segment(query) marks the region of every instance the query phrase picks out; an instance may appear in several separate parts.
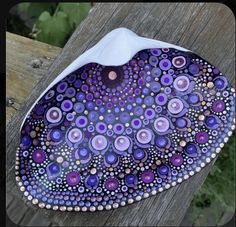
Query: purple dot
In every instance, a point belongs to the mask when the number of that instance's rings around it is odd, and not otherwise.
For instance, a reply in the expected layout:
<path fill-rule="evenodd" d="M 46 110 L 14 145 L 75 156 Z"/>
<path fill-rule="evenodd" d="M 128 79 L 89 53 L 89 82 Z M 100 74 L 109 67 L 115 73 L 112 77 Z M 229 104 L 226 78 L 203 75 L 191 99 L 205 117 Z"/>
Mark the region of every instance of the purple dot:
<path fill-rule="evenodd" d="M 73 105 L 71 101 L 69 100 L 64 100 L 61 105 L 62 110 L 65 111 L 70 111 L 72 109 Z"/>
<path fill-rule="evenodd" d="M 141 174 L 141 178 L 144 183 L 151 183 L 154 179 L 154 174 L 151 170 L 147 170 L 145 171 Z"/>
<path fill-rule="evenodd" d="M 163 70 L 169 70 L 171 66 L 171 62 L 167 59 L 162 59 L 159 64 L 160 68 Z"/>
<path fill-rule="evenodd" d="M 46 158 L 45 152 L 42 150 L 35 150 L 32 154 L 32 160 L 33 158 L 34 162 L 39 163 L 45 162 L 44 161 Z"/>
<path fill-rule="evenodd" d="M 170 159 L 170 163 L 171 161 L 172 165 L 177 166 L 181 166 L 183 162 L 183 158 L 182 155 L 178 154 L 174 154 Z"/>
<path fill-rule="evenodd" d="M 195 137 L 196 142 L 198 142 L 200 144 L 205 144 L 208 140 L 209 138 L 208 133 L 207 133 L 203 131 L 198 133 L 197 133 Z"/>
<path fill-rule="evenodd" d="M 67 185 L 74 186 L 76 185 L 79 184 L 80 180 L 80 176 L 77 172 L 73 171 L 69 173 L 68 173 L 66 177 L 66 182 L 69 184 Z"/>
<path fill-rule="evenodd" d="M 217 100 L 213 103 L 212 107 L 213 111 L 218 112 L 222 112 L 225 108 L 225 103 L 221 100 Z"/>
<path fill-rule="evenodd" d="M 105 188 L 110 191 L 113 191 L 117 189 L 119 185 L 119 183 L 117 179 L 115 178 L 108 178 L 105 182 Z"/>
<path fill-rule="evenodd" d="M 194 64 L 190 64 L 189 67 L 189 72 L 193 74 L 198 74 L 200 70 L 199 69 L 198 65 Z"/>

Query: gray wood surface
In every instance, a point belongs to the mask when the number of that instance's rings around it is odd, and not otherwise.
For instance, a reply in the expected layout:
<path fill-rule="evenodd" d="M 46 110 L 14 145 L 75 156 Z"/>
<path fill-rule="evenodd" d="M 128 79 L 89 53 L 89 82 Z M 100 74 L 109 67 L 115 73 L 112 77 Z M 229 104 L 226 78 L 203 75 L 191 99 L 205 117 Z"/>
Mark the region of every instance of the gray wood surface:
<path fill-rule="evenodd" d="M 12 34 L 8 32 L 6 34 L 6 67 L 7 71 L 6 84 L 6 96 L 7 100 L 12 100 L 12 103 L 7 104 L 9 108 L 6 109 L 6 124 L 7 124 L 16 111 L 29 95 L 33 88 L 37 83 L 46 73 L 49 67 L 53 61 L 55 57 L 60 53 L 61 48 L 56 47 L 36 41 L 17 35 Z"/>
<path fill-rule="evenodd" d="M 213 163 L 206 166 L 202 171 L 181 184 L 174 187 L 166 191 L 134 204 L 119 208 L 115 210 L 91 213 L 82 213 L 56 212 L 49 210 L 40 209 L 28 203 L 21 200 L 21 194 L 16 187 L 14 175 L 14 165 L 16 148 L 19 142 L 19 131 L 20 125 L 27 111 L 40 94 L 57 75 L 73 60 L 87 49 L 91 47 L 108 32 L 118 27 L 125 27 L 130 29 L 140 35 L 161 40 L 182 46 L 195 52 L 213 64 L 218 66 L 222 72 L 226 75 L 233 84 L 235 83 L 234 79 L 235 71 L 234 67 L 235 57 L 234 49 L 235 47 L 235 20 L 233 14 L 229 8 L 222 4 L 214 3 L 100 3 L 95 6 L 90 14 L 75 31 L 65 46 L 60 54 L 49 68 L 46 74 L 37 84 L 32 92 L 22 104 L 7 126 L 7 191 L 14 199 L 15 205 L 11 202 L 7 209 L 8 217 L 16 222 L 24 221 L 25 225 L 33 225 L 37 224 L 46 226 L 50 223 L 61 226 L 138 226 L 175 226 L 179 225 L 193 197 L 204 181 Z M 15 202 L 18 198 L 22 203 Z"/>

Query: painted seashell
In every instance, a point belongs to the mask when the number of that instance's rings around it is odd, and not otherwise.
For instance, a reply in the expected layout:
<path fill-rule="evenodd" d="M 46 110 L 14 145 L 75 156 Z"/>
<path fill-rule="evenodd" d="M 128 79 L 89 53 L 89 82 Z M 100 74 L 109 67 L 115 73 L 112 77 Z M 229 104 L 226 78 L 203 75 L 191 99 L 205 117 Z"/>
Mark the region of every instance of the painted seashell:
<path fill-rule="evenodd" d="M 179 183 L 198 172 L 209 162 L 216 157 L 234 128 L 235 90 L 231 88 L 226 78 L 219 69 L 197 55 L 186 49 L 167 43 L 138 36 L 130 30 L 123 28 L 119 28 L 112 31 L 99 41 L 95 46 L 84 53 L 73 62 L 48 86 L 29 111 L 22 124 L 20 140 L 16 155 L 18 166 L 16 174 L 16 178 L 21 190 L 34 204 L 54 210 L 85 211 L 91 211 L 115 208 L 126 205 L 155 194 Z"/>

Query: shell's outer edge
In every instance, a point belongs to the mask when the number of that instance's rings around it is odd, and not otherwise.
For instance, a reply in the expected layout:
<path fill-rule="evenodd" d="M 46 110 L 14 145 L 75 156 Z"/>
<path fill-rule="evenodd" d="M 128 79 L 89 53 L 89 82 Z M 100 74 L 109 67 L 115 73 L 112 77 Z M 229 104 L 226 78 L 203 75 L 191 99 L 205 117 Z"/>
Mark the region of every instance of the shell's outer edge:
<path fill-rule="evenodd" d="M 23 197 L 30 201 L 34 205 L 38 205 L 38 207 L 42 209 L 44 208 L 49 209 L 55 211 L 59 210 L 63 212 L 66 211 L 70 212 L 73 211 L 77 212 L 81 211 L 84 212 L 89 211 L 91 212 L 107 210 L 116 209 L 121 206 L 125 206 L 141 200 L 155 195 L 179 184 L 193 176 L 213 160 L 217 158 L 219 153 L 220 153 L 225 144 L 224 140 L 228 141 L 228 139 L 232 136 L 233 132 L 235 129 L 235 118 L 233 119 L 234 123 L 231 127 L 231 130 L 228 131 L 228 137 L 225 137 L 219 147 L 217 147 L 213 153 L 212 152 L 211 157 L 207 157 L 205 161 L 206 161 L 207 164 L 203 163 L 201 167 L 197 167 L 196 166 L 195 171 L 191 171 L 188 175 L 187 173 L 183 178 L 178 178 L 178 180 L 166 185 L 165 188 L 161 187 L 157 190 L 152 190 L 150 193 L 146 192 L 141 196 L 136 196 L 135 200 L 133 199 L 129 199 L 127 203 L 124 201 L 120 203 L 114 203 L 112 207 L 110 204 L 105 205 L 107 206 L 99 205 L 98 207 L 92 206 L 88 209 L 89 208 L 85 206 L 81 207 L 77 206 L 73 208 L 74 207 L 68 206 L 51 206 L 50 204 L 46 204 L 42 202 L 39 202 L 38 199 L 33 199 L 32 197 L 23 185 L 23 184 L 18 175 L 20 173 L 17 171 L 15 172 L 17 184 L 20 189 L 20 191 L 24 192 Z M 17 160 L 19 150 L 17 148 L 16 157 L 16 171 L 19 167 L 19 163 Z M 235 95 L 235 91 L 230 90 L 234 93 L 234 97 Z"/>
<path fill-rule="evenodd" d="M 142 50 L 150 48 L 174 48 L 183 51 L 188 52 L 192 51 L 176 45 L 161 41 L 142 37 L 137 35 L 137 34 L 126 28 L 118 28 L 113 30 L 107 34 L 95 45 L 86 51 L 81 55 L 77 58 L 58 75 L 41 94 L 33 104 L 27 113 L 21 124 L 20 129 L 21 130 L 26 118 L 34 106 L 48 90 L 65 77 L 70 73 L 83 66 L 89 63 L 95 63 L 100 64 L 106 66 L 117 66 L 122 65 L 129 61 L 137 53 Z M 117 54 L 114 56 L 108 56 L 111 48 L 117 48 L 114 52 L 123 54 Z M 128 54 L 127 57 L 123 57 L 125 52 Z M 110 62 L 106 63 L 107 60 L 113 60 Z M 122 60 L 119 60 L 120 55 Z M 95 58 L 93 56 L 95 51 Z M 118 63 L 114 62 L 118 60 Z"/>

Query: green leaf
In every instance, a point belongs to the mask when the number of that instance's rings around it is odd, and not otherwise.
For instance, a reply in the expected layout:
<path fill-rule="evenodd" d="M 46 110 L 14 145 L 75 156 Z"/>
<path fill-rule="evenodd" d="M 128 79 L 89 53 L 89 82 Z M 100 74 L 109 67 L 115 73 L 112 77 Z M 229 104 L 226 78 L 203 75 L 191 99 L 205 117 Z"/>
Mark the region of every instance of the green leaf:
<path fill-rule="evenodd" d="M 72 28 L 76 28 L 81 22 L 88 14 L 88 13 L 92 6 L 91 3 L 61 3 L 59 4 L 60 10 L 66 13 L 68 17 L 70 25 Z"/>
<path fill-rule="evenodd" d="M 50 16 L 49 12 L 45 11 L 46 12 L 41 13 L 40 17 L 37 19 L 41 22 L 51 19 L 49 18 L 51 18 L 51 14 Z"/>
<path fill-rule="evenodd" d="M 59 11 L 55 14 L 52 16 L 47 12 L 46 11 L 42 13 L 41 14 L 36 24 L 36 27 L 38 31 L 38 34 L 36 35 L 36 39 L 40 41 L 48 43 L 52 45 L 60 46 L 61 47 L 63 46 L 66 39 L 70 34 L 71 32 L 71 28 L 69 24 L 67 15 L 63 12 Z"/>

